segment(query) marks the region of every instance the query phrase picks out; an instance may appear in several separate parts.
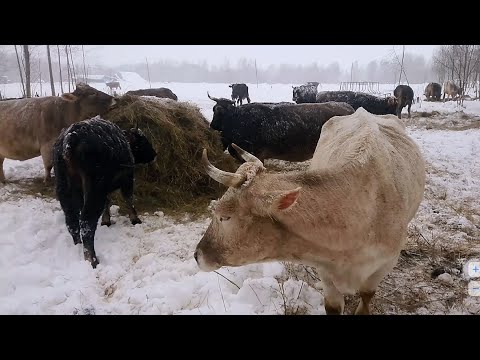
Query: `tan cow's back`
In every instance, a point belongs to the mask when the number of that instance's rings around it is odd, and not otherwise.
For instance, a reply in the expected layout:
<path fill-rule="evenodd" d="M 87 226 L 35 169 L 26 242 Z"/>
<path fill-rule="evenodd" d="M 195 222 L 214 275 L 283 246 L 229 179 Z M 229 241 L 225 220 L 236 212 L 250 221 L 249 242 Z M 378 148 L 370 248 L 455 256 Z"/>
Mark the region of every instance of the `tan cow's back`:
<path fill-rule="evenodd" d="M 403 203 L 396 204 L 401 208 L 406 211 L 407 221 L 412 219 L 423 197 L 425 182 L 425 164 L 418 145 L 407 135 L 404 123 L 394 115 L 374 115 L 359 107 L 354 114 L 346 116 L 337 116 L 330 119 L 324 126 L 314 155 L 310 166 L 311 170 L 334 167 L 349 169 L 346 173 L 352 182 L 371 178 L 377 181 L 383 193 L 392 200 L 395 198 Z"/>
<path fill-rule="evenodd" d="M 69 116 L 68 101 L 59 97 L 46 97 L 42 98 L 36 98 L 12 100 L 4 101 L 0 102 L 0 155 L 11 159 L 20 160 L 25 160 L 40 155 L 39 149 L 40 145 L 54 136 L 58 136 L 62 128 L 65 127 L 65 119 Z"/>

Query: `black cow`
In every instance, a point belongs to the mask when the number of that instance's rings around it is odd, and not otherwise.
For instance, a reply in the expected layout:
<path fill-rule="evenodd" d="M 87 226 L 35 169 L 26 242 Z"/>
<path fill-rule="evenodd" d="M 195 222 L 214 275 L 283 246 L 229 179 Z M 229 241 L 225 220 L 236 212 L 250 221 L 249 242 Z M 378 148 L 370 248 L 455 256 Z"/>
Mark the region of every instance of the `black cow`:
<path fill-rule="evenodd" d="M 432 82 L 427 85 L 425 89 L 424 94 L 427 100 L 430 101 L 432 97 L 435 101 L 439 101 L 441 98 L 441 93 L 442 87 L 439 83 Z"/>
<path fill-rule="evenodd" d="M 292 100 L 298 104 L 307 103 L 316 103 L 316 96 L 318 91 L 318 87 L 319 83 L 317 82 L 308 82 L 307 84 L 301 85 L 297 87 L 293 86 L 293 93 Z"/>
<path fill-rule="evenodd" d="M 251 101 L 249 97 L 248 87 L 247 85 L 242 83 L 243 84 L 232 84 L 228 87 L 232 88 L 232 92 L 231 97 L 234 102 L 235 100 L 238 106 L 238 104 L 242 105 L 243 103 L 243 99 L 247 99 L 247 102 L 250 103 Z"/>
<path fill-rule="evenodd" d="M 74 124 L 62 131 L 54 145 L 54 170 L 56 178 L 56 193 L 64 213 L 67 228 L 72 237 L 75 244 L 83 242 L 85 260 L 89 261 L 94 269 L 99 262 L 94 249 L 94 238 L 99 218 L 103 211 L 102 225 L 111 226 L 109 207 L 109 194 L 119 188 L 128 207 L 130 220 L 133 225 L 141 223 L 133 204 L 134 164 L 148 163 L 154 160 L 156 153 L 152 146 L 145 136 L 138 127 L 123 131 L 113 123 L 97 116 Z"/>
<path fill-rule="evenodd" d="M 235 107 L 233 101 L 223 98 L 219 99 L 212 97 L 207 93 L 209 98 L 216 102 L 213 108 L 213 117 L 210 127 L 215 130 L 220 131 L 224 149 L 228 149 L 229 153 L 239 161 L 245 162 L 230 144 L 234 143 L 257 157 L 262 161 L 268 158 L 272 158 L 289 161 L 305 161 L 312 157 L 318 142 L 323 124 L 333 116 L 354 114 L 354 110 L 351 106 L 345 103 L 309 104 L 277 103 L 258 103 L 246 104 L 240 107 Z"/>
<path fill-rule="evenodd" d="M 411 116 L 410 110 L 414 98 L 414 94 L 413 90 L 410 86 L 406 85 L 399 85 L 395 88 L 394 93 L 394 97 L 395 95 L 397 105 L 396 114 L 399 119 L 401 119 L 401 113 L 403 108 L 408 105 L 408 118 L 412 117 Z"/>
<path fill-rule="evenodd" d="M 391 114 L 396 115 L 396 99 L 393 97 L 380 97 L 365 93 L 349 91 L 324 91 L 318 93 L 316 97 L 317 103 L 324 103 L 332 101 L 341 102 L 345 102 L 352 106 L 356 112 L 359 107 L 363 107 L 367 111 L 376 115 L 382 115 Z"/>

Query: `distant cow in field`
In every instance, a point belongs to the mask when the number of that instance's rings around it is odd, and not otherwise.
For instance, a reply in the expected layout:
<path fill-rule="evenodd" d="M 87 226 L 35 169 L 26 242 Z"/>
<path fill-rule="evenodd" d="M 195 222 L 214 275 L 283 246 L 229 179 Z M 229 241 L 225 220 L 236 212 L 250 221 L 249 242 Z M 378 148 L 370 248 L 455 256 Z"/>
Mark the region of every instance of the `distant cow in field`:
<path fill-rule="evenodd" d="M 290 262 L 315 267 L 322 283 L 325 314 L 343 314 L 345 306 L 344 296 L 359 294 L 360 298 L 355 314 L 369 314 L 371 301 L 382 281 L 394 268 L 407 241 L 408 225 L 415 215 L 423 199 L 426 179 L 425 162 L 418 145 L 406 132 L 404 123 L 393 115 L 377 116 L 359 108 L 353 115 L 333 117 L 325 123 L 308 171 L 269 172 L 257 157 L 234 145 L 235 149 L 245 161 L 235 172 L 222 171 L 210 163 L 205 148 L 202 155 L 202 165 L 211 178 L 227 187 L 225 194 L 214 204 L 211 222 L 197 245 L 193 256 L 201 271 L 212 272 L 224 266 L 235 267 L 268 262 Z"/>
<path fill-rule="evenodd" d="M 52 96 L 37 98 L 30 98 L 14 100 L 5 100 L 0 102 L 0 182 L 6 182 L 3 170 L 3 162 L 5 158 L 23 161 L 42 155 L 45 171 L 44 183 L 49 182 L 51 178 L 50 174 L 53 165 L 52 148 L 55 141 L 63 128 L 67 127 L 76 122 L 106 113 L 115 102 L 113 97 L 85 84 L 79 83 L 73 93 L 65 93 L 60 97 Z"/>
<path fill-rule="evenodd" d="M 109 90 L 117 89 L 121 89 L 121 87 L 119 81 L 110 81 L 112 82 L 107 82 L 106 85 L 111 89 Z"/>
<path fill-rule="evenodd" d="M 428 101 L 431 101 L 431 99 L 438 101 L 441 99 L 441 94 L 442 86 L 439 84 L 434 82 L 430 82 L 426 87 L 424 93 L 425 96 Z"/>
<path fill-rule="evenodd" d="M 109 206 L 110 208 L 109 194 L 119 188 L 129 210 L 129 218 L 133 225 L 141 223 L 133 204 L 134 172 L 134 164 L 148 163 L 154 160 L 156 153 L 149 141 L 138 127 L 122 131 L 116 124 L 97 117 L 79 122 L 63 130 L 54 145 L 54 170 L 56 178 L 56 193 L 64 213 L 67 228 L 72 237 L 75 245 L 83 242 L 85 260 L 89 261 L 95 269 L 99 262 L 94 249 L 94 238 L 99 218 L 103 211 L 102 225 L 111 226 Z"/>
<path fill-rule="evenodd" d="M 242 105 L 243 103 L 243 99 L 247 99 L 247 103 L 251 103 L 249 95 L 248 86 L 245 84 L 232 84 L 228 87 L 232 88 L 232 92 L 231 97 L 234 102 L 235 100 L 237 105 Z"/>
<path fill-rule="evenodd" d="M 406 85 L 398 85 L 394 91 L 394 96 L 396 99 L 397 106 L 396 110 L 396 114 L 399 119 L 401 119 L 401 115 L 402 109 L 406 106 L 408 106 L 408 118 L 412 117 L 410 112 L 412 104 L 414 98 L 414 94 L 413 90 L 410 86 Z"/>
<path fill-rule="evenodd" d="M 213 117 L 210 127 L 221 133 L 221 139 L 224 149 L 228 149 L 229 153 L 239 161 L 243 161 L 231 146 L 232 142 L 237 144 L 262 160 L 270 158 L 291 161 L 304 161 L 310 159 L 313 154 L 320 135 L 323 124 L 333 116 L 352 114 L 354 110 L 351 106 L 345 103 L 309 104 L 275 103 L 256 103 L 246 104 L 237 108 L 231 100 L 208 97 L 216 102 L 213 108 Z"/>
<path fill-rule="evenodd" d="M 295 87 L 296 86 L 292 86 L 293 90 L 292 100 L 297 104 L 308 103 L 315 103 L 318 90 L 318 82 L 309 82 L 309 83 Z"/>
<path fill-rule="evenodd" d="M 133 90 L 127 91 L 125 95 L 147 96 L 152 96 L 160 98 L 168 98 L 177 101 L 178 99 L 177 95 L 173 93 L 170 89 L 166 88 L 154 88 L 152 89 L 143 89 Z"/>
<path fill-rule="evenodd" d="M 457 96 L 462 95 L 462 91 L 460 87 L 455 84 L 454 82 L 449 80 L 449 81 L 444 82 L 443 87 L 443 99 L 445 103 L 445 95 L 448 95 L 449 98 L 450 96 L 452 100 L 456 98 Z"/>
<path fill-rule="evenodd" d="M 352 106 L 354 110 L 362 107 L 369 112 L 376 115 L 385 115 L 389 114 L 396 115 L 396 99 L 393 97 L 380 97 L 365 93 L 349 91 L 322 91 L 317 94 L 316 99 L 316 103 L 322 103 L 334 101 L 335 102 L 345 102 Z"/>

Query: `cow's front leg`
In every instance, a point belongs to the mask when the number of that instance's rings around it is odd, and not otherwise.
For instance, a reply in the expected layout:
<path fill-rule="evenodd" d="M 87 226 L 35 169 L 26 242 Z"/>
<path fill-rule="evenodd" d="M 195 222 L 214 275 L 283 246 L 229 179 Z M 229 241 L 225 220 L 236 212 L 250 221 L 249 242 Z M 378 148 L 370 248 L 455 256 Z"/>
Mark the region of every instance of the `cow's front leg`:
<path fill-rule="evenodd" d="M 133 204 L 133 171 L 130 175 L 129 173 L 122 182 L 121 188 L 120 188 L 122 196 L 127 206 L 127 208 L 132 225 L 141 224 L 142 222 L 138 217 L 136 210 Z"/>

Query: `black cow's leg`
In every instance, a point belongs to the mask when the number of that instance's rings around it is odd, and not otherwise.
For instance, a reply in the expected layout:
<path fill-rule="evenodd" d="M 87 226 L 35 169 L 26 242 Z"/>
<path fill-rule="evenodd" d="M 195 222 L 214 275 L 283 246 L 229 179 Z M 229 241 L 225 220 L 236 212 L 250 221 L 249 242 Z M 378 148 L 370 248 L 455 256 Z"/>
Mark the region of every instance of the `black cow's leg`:
<path fill-rule="evenodd" d="M 131 174 L 127 175 L 120 188 L 122 196 L 127 206 L 128 211 L 130 220 L 133 225 L 137 224 L 141 224 L 142 222 L 138 217 L 136 210 L 133 204 L 133 182 L 134 184 L 133 177 L 133 171 Z"/>
<path fill-rule="evenodd" d="M 105 208 L 107 197 L 107 193 L 101 184 L 91 181 L 88 182 L 84 181 L 85 196 L 85 200 L 80 217 L 80 231 L 83 244 L 84 258 L 91 263 L 92 267 L 95 269 L 99 262 L 94 249 L 94 238 L 99 218 Z"/>
<path fill-rule="evenodd" d="M 80 210 L 83 204 L 83 194 L 81 189 L 73 187 L 71 180 L 68 176 L 66 168 L 62 158 L 56 161 L 55 175 L 56 177 L 56 194 L 65 216 L 65 220 L 67 228 L 73 239 L 74 245 L 81 243 L 79 220 Z"/>
<path fill-rule="evenodd" d="M 0 182 L 5 183 L 5 178 L 4 174 L 3 167 L 4 158 L 2 157 L 0 157 Z"/>
<path fill-rule="evenodd" d="M 411 114 L 410 110 L 411 110 L 412 103 L 409 103 L 408 106 L 408 118 L 411 118 Z"/>
<path fill-rule="evenodd" d="M 248 95 L 247 98 L 248 103 L 251 103 L 251 101 Z"/>
<path fill-rule="evenodd" d="M 111 221 L 110 206 L 110 199 L 107 195 L 105 206 L 105 207 L 104 211 L 102 215 L 101 225 L 111 226 L 112 225 Z"/>

